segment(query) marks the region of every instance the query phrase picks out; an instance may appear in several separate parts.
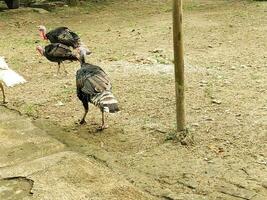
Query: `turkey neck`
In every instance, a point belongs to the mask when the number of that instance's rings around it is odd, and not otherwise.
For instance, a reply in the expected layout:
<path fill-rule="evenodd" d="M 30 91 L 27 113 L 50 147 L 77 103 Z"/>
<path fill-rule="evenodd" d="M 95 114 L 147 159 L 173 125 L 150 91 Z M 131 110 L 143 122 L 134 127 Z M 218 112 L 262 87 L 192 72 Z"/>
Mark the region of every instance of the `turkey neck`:
<path fill-rule="evenodd" d="M 44 31 L 42 31 L 41 30 L 40 35 L 44 40 L 47 40 L 48 38 L 47 39 L 46 32 Z"/>
<path fill-rule="evenodd" d="M 85 60 L 85 55 L 82 51 L 80 55 L 80 59 L 81 67 L 84 66 L 82 65 L 86 63 Z"/>

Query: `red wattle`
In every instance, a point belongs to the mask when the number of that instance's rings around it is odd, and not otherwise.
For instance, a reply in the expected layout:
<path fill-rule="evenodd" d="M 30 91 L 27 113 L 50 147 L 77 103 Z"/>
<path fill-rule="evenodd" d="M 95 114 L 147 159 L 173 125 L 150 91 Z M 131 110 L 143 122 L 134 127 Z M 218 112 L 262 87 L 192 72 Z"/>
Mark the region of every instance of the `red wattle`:
<path fill-rule="evenodd" d="M 42 39 L 47 40 L 47 38 L 44 32 L 40 32 L 40 35 Z"/>

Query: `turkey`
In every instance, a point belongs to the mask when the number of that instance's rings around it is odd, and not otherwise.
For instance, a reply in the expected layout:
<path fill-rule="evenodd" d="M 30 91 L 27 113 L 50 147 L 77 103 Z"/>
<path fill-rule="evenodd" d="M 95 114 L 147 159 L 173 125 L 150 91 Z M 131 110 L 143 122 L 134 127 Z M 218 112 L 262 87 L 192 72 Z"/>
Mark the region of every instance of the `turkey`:
<path fill-rule="evenodd" d="M 21 76 L 14 71 L 9 68 L 4 58 L 2 57 L 0 57 L 0 88 L 2 92 L 3 97 L 3 101 L 4 105 L 6 103 L 5 98 L 5 94 L 3 85 L 4 83 L 7 87 L 11 87 L 17 84 L 21 84 L 26 82 L 26 80 Z"/>
<path fill-rule="evenodd" d="M 72 47 L 75 49 L 81 45 L 81 42 L 79 36 L 66 27 L 59 27 L 46 33 L 46 27 L 42 25 L 40 26 L 38 26 L 39 33 L 42 39 L 47 40 L 48 40 L 52 43 L 60 43 L 65 45 L 69 47 L 71 46 Z"/>
<path fill-rule="evenodd" d="M 57 73 L 58 75 L 60 70 L 61 64 L 62 62 L 67 60 L 72 61 L 77 61 L 79 60 L 77 56 L 70 50 L 70 48 L 65 45 L 58 43 L 53 43 L 48 45 L 44 48 L 38 45 L 36 48 L 39 53 L 43 56 L 44 56 L 49 60 L 53 62 L 57 62 L 58 64 L 58 68 Z M 67 73 L 66 69 L 65 69 L 64 65 L 63 65 L 65 73 Z"/>
<path fill-rule="evenodd" d="M 102 124 L 100 128 L 102 130 L 108 127 L 105 123 L 105 117 L 104 113 L 107 112 L 111 113 L 115 113 L 119 111 L 118 102 L 112 93 L 111 89 L 112 89 L 111 83 L 106 73 L 100 67 L 85 62 L 86 49 L 80 48 L 79 51 L 80 56 L 81 68 L 77 71 L 76 76 L 77 95 L 80 100 L 83 104 L 85 112 L 80 122 L 80 124 L 86 123 L 85 119 L 87 114 L 89 110 L 89 102 L 96 106 L 101 110 L 102 114 Z"/>

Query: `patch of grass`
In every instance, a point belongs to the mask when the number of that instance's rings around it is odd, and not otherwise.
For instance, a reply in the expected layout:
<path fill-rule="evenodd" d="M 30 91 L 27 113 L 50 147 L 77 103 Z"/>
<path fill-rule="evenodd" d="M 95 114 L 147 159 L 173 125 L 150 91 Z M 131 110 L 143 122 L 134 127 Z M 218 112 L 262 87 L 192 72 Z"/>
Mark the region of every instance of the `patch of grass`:
<path fill-rule="evenodd" d="M 68 102 L 71 102 L 72 100 L 72 96 L 76 96 L 76 88 L 74 87 L 66 87 L 68 88 L 63 88 L 61 89 L 61 93 L 57 95 L 58 100 L 64 103 L 64 104 Z"/>
<path fill-rule="evenodd" d="M 23 110 L 23 114 L 24 113 L 29 116 L 33 117 L 37 117 L 39 115 L 38 112 L 38 105 L 30 103 L 26 105 L 25 106 Z"/>
<path fill-rule="evenodd" d="M 197 10 L 203 6 L 201 5 L 200 4 L 200 3 L 196 1 L 192 1 L 184 3 L 183 8 L 185 10 L 190 11 Z"/>
<path fill-rule="evenodd" d="M 166 55 L 160 54 L 156 54 L 155 57 L 157 61 L 157 63 L 162 64 L 170 64 L 172 62 Z"/>
<path fill-rule="evenodd" d="M 72 94 L 76 92 L 76 89 L 74 88 L 64 88 L 62 92 L 63 94 L 67 94 L 68 95 Z"/>
<path fill-rule="evenodd" d="M 178 140 L 178 137 L 176 131 L 175 130 L 171 132 L 166 135 L 165 140 L 166 141 L 173 141 Z"/>

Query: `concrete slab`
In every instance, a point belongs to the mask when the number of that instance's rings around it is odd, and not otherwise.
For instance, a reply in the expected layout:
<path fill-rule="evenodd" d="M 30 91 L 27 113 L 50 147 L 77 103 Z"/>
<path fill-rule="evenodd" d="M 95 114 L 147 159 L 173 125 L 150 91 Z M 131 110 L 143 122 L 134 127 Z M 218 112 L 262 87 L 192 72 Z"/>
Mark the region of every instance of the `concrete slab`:
<path fill-rule="evenodd" d="M 63 144 L 46 134 L 46 132 L 34 126 L 30 119 L 26 119 L 14 112 L 0 106 L 0 135 L 1 139 L 0 144 L 0 199 L 11 200 L 21 199 L 24 200 L 81 200 L 85 199 L 96 200 L 118 200 L 147 200 L 155 198 L 143 192 L 130 183 L 122 176 L 114 172 L 106 166 L 91 157 L 70 151 L 67 151 Z"/>
<path fill-rule="evenodd" d="M 48 155 L 62 150 L 65 148 L 63 144 L 49 136 L 42 130 L 33 125 L 30 119 L 25 119 L 25 117 L 20 116 L 17 112 L 11 111 L 5 108 L 0 106 L 0 161 L 0 167 L 4 167 L 36 158 Z"/>

